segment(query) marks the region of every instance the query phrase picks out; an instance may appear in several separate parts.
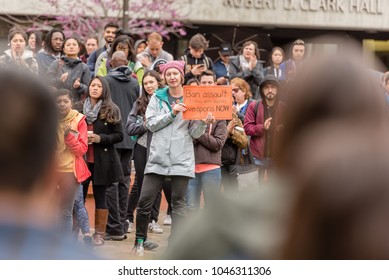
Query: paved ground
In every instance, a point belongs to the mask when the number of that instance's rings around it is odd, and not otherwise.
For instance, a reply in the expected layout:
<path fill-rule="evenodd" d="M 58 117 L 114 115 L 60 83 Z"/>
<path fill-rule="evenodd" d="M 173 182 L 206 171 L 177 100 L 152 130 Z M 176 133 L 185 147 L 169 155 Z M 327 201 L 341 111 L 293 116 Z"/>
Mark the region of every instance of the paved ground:
<path fill-rule="evenodd" d="M 117 260 L 136 259 L 160 259 L 160 255 L 164 253 L 167 247 L 167 239 L 170 234 L 170 226 L 163 226 L 162 223 L 166 215 L 167 207 L 167 203 L 165 198 L 163 194 L 161 203 L 159 220 L 160 224 L 164 231 L 162 234 L 155 234 L 149 233 L 148 237 L 159 245 L 159 247 L 153 251 L 145 251 L 145 256 L 141 258 L 135 255 L 131 255 L 131 251 L 135 240 L 135 224 L 132 233 L 127 234 L 127 239 L 120 241 L 106 241 L 105 245 L 96 249 L 96 253 L 104 258 Z M 94 202 L 93 198 L 91 194 L 89 194 L 86 201 L 86 207 L 88 214 L 90 218 L 90 225 L 93 233 L 94 223 Z M 91 187 L 88 189 L 91 191 Z"/>
<path fill-rule="evenodd" d="M 162 223 L 166 215 L 167 208 L 167 204 L 166 199 L 162 191 L 162 197 L 160 210 L 160 214 L 159 218 L 160 224 L 164 231 L 162 234 L 155 234 L 149 233 L 148 236 L 152 241 L 157 243 L 159 246 L 158 248 L 152 251 L 145 251 L 145 257 L 139 257 L 130 253 L 133 248 L 135 237 L 135 224 L 132 233 L 127 234 L 127 239 L 120 241 L 106 241 L 105 245 L 99 248 L 96 248 L 96 253 L 104 258 L 117 260 L 136 259 L 161 259 L 160 255 L 166 251 L 167 247 L 167 239 L 170 234 L 170 226 L 163 226 Z M 90 225 L 93 233 L 94 223 L 94 211 L 95 207 L 94 202 L 92 195 L 92 188 L 90 185 L 88 196 L 86 200 L 86 207 L 88 214 L 90 218 Z M 131 181 L 132 183 L 134 180 L 134 174 L 132 174 Z"/>
<path fill-rule="evenodd" d="M 164 231 L 163 234 L 155 234 L 149 233 L 148 236 L 152 241 L 156 242 L 159 246 L 158 248 L 152 251 L 145 251 L 145 257 L 140 257 L 131 254 L 131 250 L 133 249 L 133 245 L 135 240 L 135 230 L 131 233 L 127 234 L 127 239 L 120 241 L 106 241 L 105 245 L 96 249 L 96 253 L 104 258 L 117 260 L 138 259 L 161 259 L 160 255 L 164 253 L 167 247 L 167 239 L 170 234 L 170 226 L 163 226 L 162 223 L 160 224 Z M 164 211 L 160 216 L 160 221 L 163 221 L 165 215 Z"/>

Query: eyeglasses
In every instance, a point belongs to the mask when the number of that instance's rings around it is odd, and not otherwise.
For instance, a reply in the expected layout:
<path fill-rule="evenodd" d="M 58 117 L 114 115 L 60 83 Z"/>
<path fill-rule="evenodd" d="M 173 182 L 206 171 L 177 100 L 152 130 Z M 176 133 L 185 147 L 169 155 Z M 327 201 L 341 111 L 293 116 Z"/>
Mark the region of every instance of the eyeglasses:
<path fill-rule="evenodd" d="M 240 91 L 240 88 L 233 88 L 232 91 L 232 93 L 236 93 Z"/>

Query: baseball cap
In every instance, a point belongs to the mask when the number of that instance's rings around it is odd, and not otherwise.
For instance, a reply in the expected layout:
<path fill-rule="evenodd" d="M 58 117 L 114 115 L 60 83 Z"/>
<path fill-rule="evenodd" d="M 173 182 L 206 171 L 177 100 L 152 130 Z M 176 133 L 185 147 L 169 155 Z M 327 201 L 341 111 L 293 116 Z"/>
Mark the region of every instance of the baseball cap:
<path fill-rule="evenodd" d="M 222 43 L 220 46 L 219 51 L 220 51 L 222 55 L 232 55 L 233 53 L 232 47 L 230 43 Z"/>

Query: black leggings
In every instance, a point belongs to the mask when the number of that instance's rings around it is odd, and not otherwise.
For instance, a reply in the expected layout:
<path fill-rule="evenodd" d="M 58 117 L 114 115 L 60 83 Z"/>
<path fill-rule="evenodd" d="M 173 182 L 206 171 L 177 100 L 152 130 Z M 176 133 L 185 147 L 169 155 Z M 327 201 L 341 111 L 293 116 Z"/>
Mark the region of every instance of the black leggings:
<path fill-rule="evenodd" d="M 150 217 L 152 206 L 164 180 L 165 180 L 167 176 L 151 173 L 144 175 L 144 181 L 142 190 L 137 209 L 136 226 L 136 239 L 140 239 L 147 240 L 147 229 Z M 190 178 L 182 176 L 170 176 L 171 180 L 172 194 L 172 212 L 171 239 L 175 234 L 178 228 L 182 223 L 186 215 L 186 196 L 188 183 Z"/>
<path fill-rule="evenodd" d="M 107 186 L 101 185 L 95 185 L 93 182 L 93 175 L 94 164 L 92 163 L 88 163 L 88 167 L 90 171 L 92 174 L 87 180 L 82 183 L 83 187 L 84 199 L 85 202 L 90 182 L 92 181 L 93 194 L 95 202 L 95 208 L 98 209 L 107 209 L 106 192 Z"/>
<path fill-rule="evenodd" d="M 133 157 L 136 174 L 136 178 L 133 186 L 129 195 L 128 203 L 128 207 L 127 218 L 130 222 L 134 222 L 134 212 L 137 206 L 141 192 L 144 177 L 144 173 L 147 162 L 147 149 L 140 145 L 136 144 L 134 148 L 134 157 Z M 150 218 L 150 221 L 155 220 L 157 223 L 162 198 L 161 191 L 159 191 L 153 205 Z M 168 209 L 167 214 L 170 215 L 172 211 L 171 206 L 171 180 L 165 180 L 162 185 L 162 188 L 165 194 L 166 199 L 168 203 Z"/>

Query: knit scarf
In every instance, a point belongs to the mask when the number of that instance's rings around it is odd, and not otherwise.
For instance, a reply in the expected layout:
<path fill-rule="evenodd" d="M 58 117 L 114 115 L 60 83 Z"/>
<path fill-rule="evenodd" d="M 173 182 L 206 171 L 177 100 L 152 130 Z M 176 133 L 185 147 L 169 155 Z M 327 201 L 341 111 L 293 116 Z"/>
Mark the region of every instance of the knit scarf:
<path fill-rule="evenodd" d="M 244 57 L 243 55 L 239 55 L 239 57 L 240 67 L 241 67 L 243 71 L 245 71 L 249 70 L 249 62 L 247 62 L 247 61 Z"/>
<path fill-rule="evenodd" d="M 85 99 L 83 107 L 83 113 L 86 117 L 86 120 L 89 125 L 93 123 L 98 117 L 102 104 L 102 100 L 99 100 L 94 107 L 93 105 L 92 105 L 90 97 L 89 97 Z"/>

